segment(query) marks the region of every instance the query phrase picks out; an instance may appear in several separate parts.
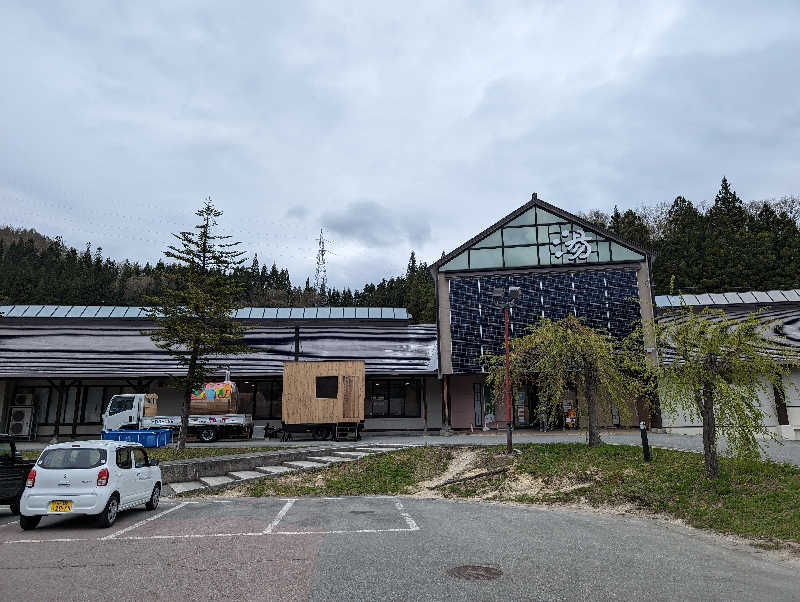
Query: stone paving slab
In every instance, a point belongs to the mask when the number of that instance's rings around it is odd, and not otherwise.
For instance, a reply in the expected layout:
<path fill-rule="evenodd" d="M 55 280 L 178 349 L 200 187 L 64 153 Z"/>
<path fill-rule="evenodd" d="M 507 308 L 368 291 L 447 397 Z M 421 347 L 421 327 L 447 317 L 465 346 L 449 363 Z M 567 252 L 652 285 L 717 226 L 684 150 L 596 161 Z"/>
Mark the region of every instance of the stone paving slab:
<path fill-rule="evenodd" d="M 365 457 L 373 454 L 370 452 L 342 452 L 334 451 L 332 453 L 338 456 L 347 457 L 357 459 Z"/>
<path fill-rule="evenodd" d="M 192 491 L 205 488 L 205 486 L 202 482 L 198 481 L 190 481 L 188 482 L 169 483 L 169 487 L 177 494 Z"/>
<path fill-rule="evenodd" d="M 228 475 L 232 476 L 239 480 L 245 480 L 259 478 L 263 478 L 265 474 L 257 471 L 233 471 L 228 473 Z"/>
<path fill-rule="evenodd" d="M 283 466 L 261 466 L 256 468 L 259 472 L 270 474 L 280 474 L 284 473 L 293 472 L 297 469 L 291 467 Z"/>
<path fill-rule="evenodd" d="M 235 482 L 235 479 L 227 476 L 208 476 L 206 477 L 200 477 L 200 482 L 207 486 L 215 486 L 222 485 Z"/>
<path fill-rule="evenodd" d="M 309 456 L 309 460 L 329 463 L 340 462 L 354 461 L 356 458 L 343 457 L 339 456 Z"/>
<path fill-rule="evenodd" d="M 300 468 L 302 469 L 323 467 L 327 464 L 315 462 L 299 460 L 295 461 L 284 462 L 285 465 L 295 468 Z"/>

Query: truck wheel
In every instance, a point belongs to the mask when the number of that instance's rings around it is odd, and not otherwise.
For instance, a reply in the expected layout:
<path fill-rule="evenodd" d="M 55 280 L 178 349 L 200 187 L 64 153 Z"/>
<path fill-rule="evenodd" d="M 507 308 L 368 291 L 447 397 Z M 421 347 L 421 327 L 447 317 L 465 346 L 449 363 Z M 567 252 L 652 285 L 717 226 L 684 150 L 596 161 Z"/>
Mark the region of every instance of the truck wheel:
<path fill-rule="evenodd" d="M 23 530 L 31 530 L 35 529 L 38 525 L 42 517 L 40 516 L 30 516 L 20 515 L 20 525 Z"/>
<path fill-rule="evenodd" d="M 97 523 L 99 527 L 104 528 L 111 527 L 115 521 L 117 517 L 119 509 L 119 499 L 115 492 L 109 499 L 104 509 L 97 517 Z"/>
<path fill-rule="evenodd" d="M 218 437 L 216 429 L 213 427 L 205 427 L 200 430 L 199 435 L 200 440 L 206 443 L 210 443 L 216 441 Z"/>
<path fill-rule="evenodd" d="M 312 429 L 312 435 L 313 439 L 318 440 L 326 440 L 330 435 L 330 429 L 325 426 L 317 426 Z"/>
<path fill-rule="evenodd" d="M 160 498 L 160 485 L 156 484 L 153 489 L 150 500 L 145 504 L 146 510 L 151 511 L 155 510 L 158 506 Z"/>

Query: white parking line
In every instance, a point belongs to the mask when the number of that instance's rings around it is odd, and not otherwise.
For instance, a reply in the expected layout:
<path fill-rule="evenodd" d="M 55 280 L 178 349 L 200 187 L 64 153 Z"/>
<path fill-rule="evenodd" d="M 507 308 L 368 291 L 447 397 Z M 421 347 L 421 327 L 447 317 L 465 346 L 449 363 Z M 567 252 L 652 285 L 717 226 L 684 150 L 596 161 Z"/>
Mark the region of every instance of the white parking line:
<path fill-rule="evenodd" d="M 184 502 L 175 506 L 153 516 L 136 523 L 109 535 L 99 539 L 102 541 L 113 539 L 124 533 L 128 532 L 145 524 L 184 507 L 189 504 L 196 503 L 199 502 Z"/>
<path fill-rule="evenodd" d="M 395 503 L 396 508 L 399 510 L 401 515 L 404 519 L 409 528 L 408 530 L 413 531 L 419 530 L 419 526 L 417 524 L 409 514 L 405 511 L 403 506 L 400 500 L 396 500 Z"/>
<path fill-rule="evenodd" d="M 89 541 L 89 538 L 56 538 L 54 539 L 30 539 L 12 540 L 1 543 L 9 544 L 18 543 L 40 543 L 63 542 Z"/>
<path fill-rule="evenodd" d="M 294 503 L 295 503 L 296 499 L 288 499 L 285 504 L 273 520 L 267 527 L 263 532 L 263 534 L 269 534 L 273 532 L 273 531 L 280 521 L 286 514 L 290 509 Z"/>

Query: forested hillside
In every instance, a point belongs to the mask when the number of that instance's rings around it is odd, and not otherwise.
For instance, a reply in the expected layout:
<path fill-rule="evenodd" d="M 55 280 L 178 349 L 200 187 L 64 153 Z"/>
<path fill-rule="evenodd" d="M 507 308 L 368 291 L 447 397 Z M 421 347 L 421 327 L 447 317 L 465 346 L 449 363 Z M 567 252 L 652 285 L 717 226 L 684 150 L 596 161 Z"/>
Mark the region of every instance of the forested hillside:
<path fill-rule="evenodd" d="M 713 203 L 695 204 L 679 196 L 672 203 L 621 212 L 616 209 L 610 214 L 595 211 L 583 216 L 626 239 L 652 249 L 657 255 L 652 271 L 656 295 L 669 293 L 670 277 L 675 276 L 676 292 L 711 292 L 800 288 L 800 198 L 790 197 L 775 200 L 744 203 L 724 179 Z M 65 245 L 61 239 L 52 240 L 33 230 L 5 227 L 0 229 L 0 303 L 127 305 L 146 305 L 148 296 L 159 294 L 167 286 L 180 286 L 180 271 L 161 262 L 155 265 L 116 261 L 103 257 L 101 248 L 79 250 Z M 434 322 L 434 288 L 426 263 L 419 263 L 412 251 L 405 274 L 356 289 L 316 291 L 306 279 L 302 285 L 292 283 L 288 270 L 260 264 L 256 256 L 249 267 L 238 270 L 234 276 L 241 279 L 245 293 L 241 303 L 254 306 L 312 306 L 316 305 L 406 307 L 417 322 Z"/>

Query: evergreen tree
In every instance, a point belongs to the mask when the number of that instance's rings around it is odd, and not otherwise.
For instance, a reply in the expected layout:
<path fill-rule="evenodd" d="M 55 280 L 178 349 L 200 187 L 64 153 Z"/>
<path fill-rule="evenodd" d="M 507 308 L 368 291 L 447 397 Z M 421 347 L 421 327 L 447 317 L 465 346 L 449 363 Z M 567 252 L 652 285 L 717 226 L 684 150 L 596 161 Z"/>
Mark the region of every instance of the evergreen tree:
<path fill-rule="evenodd" d="M 220 356 L 246 352 L 247 348 L 241 342 L 244 332 L 243 326 L 232 318 L 233 311 L 240 308 L 243 291 L 242 282 L 231 273 L 244 262 L 244 252 L 236 249 L 238 242 L 227 242 L 231 237 L 216 234 L 217 218 L 223 214 L 208 199 L 195 214 L 200 218 L 200 223 L 194 226 L 194 231 L 183 231 L 174 235 L 179 245 L 169 245 L 164 255 L 177 262 L 177 270 L 182 278 L 182 286 L 168 289 L 159 296 L 150 299 L 151 309 L 147 316 L 159 327 L 148 333 L 158 347 L 167 351 L 178 363 L 186 368 L 186 376 L 176 378 L 183 395 L 182 417 L 178 449 L 184 449 L 186 439 L 192 391 L 200 387 L 220 366 Z"/>

